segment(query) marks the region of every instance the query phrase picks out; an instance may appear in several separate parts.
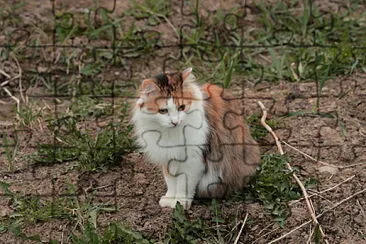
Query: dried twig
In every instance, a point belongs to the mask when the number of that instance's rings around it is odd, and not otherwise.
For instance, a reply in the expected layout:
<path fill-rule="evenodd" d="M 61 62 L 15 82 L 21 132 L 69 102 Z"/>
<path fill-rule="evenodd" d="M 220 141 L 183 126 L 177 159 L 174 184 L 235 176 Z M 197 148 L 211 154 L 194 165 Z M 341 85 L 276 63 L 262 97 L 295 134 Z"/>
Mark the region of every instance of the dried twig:
<path fill-rule="evenodd" d="M 365 188 L 361 190 L 342 200 L 337 203 L 331 207 L 325 210 L 321 213 L 316 216 L 317 219 L 324 215 L 326 213 L 336 208 L 345 202 L 348 201 L 358 195 L 362 194 L 366 192 L 366 188 Z M 269 242 L 268 244 L 271 244 L 279 241 L 283 239 L 288 236 L 294 232 L 311 223 L 312 221 L 313 220 L 308 220 L 310 221 L 305 222 L 283 235 Z"/>
<path fill-rule="evenodd" d="M 6 85 L 11 81 L 20 77 L 20 76 L 19 74 L 13 77 L 11 77 L 2 70 L 0 68 L 0 73 L 7 77 L 9 79 L 5 81 L 0 84 L 0 87 L 2 87 Z"/>
<path fill-rule="evenodd" d="M 289 144 L 284 141 L 280 141 L 284 144 L 290 148 L 301 154 L 306 157 L 312 160 L 324 165 L 333 167 L 338 168 L 340 167 L 332 164 L 331 164 L 318 160 L 307 154 L 303 152 Z"/>
<path fill-rule="evenodd" d="M 293 146 L 284 141 L 280 141 L 284 144 L 290 148 L 301 154 L 311 160 L 324 165 L 332 167 L 339 169 L 343 169 L 365 164 L 366 163 L 359 163 L 343 166 L 339 166 L 325 162 L 318 160 L 311 156 L 305 153 Z"/>
<path fill-rule="evenodd" d="M 284 153 L 281 145 L 279 140 L 277 136 L 272 129 L 266 122 L 267 115 L 267 111 L 265 107 L 261 101 L 258 101 L 258 104 L 262 110 L 262 112 L 261 123 L 272 136 L 274 138 L 275 142 L 280 154 L 283 155 L 284 155 Z"/>
<path fill-rule="evenodd" d="M 279 227 L 278 227 L 274 229 L 259 237 L 252 242 L 252 244 L 256 243 L 261 239 L 271 234 L 281 228 Z"/>
<path fill-rule="evenodd" d="M 347 182 L 351 180 L 356 176 L 354 175 L 341 182 L 331 187 L 311 195 L 308 197 L 310 198 L 316 195 L 317 195 L 330 191 Z M 301 201 L 305 199 L 304 198 L 300 198 L 300 199 L 292 201 L 289 205 L 291 205 L 296 204 L 296 203 Z"/>
<path fill-rule="evenodd" d="M 311 228 L 311 227 L 310 225 L 309 233 L 309 237 L 306 243 L 306 244 L 310 244 L 314 233 L 315 229 Z"/>
<path fill-rule="evenodd" d="M 237 244 L 238 242 L 244 227 L 247 220 L 248 214 L 248 212 L 247 212 L 243 221 L 242 225 L 238 234 L 234 242 L 234 244 Z"/>
<path fill-rule="evenodd" d="M 320 225 L 315 215 L 315 213 L 314 208 L 306 190 L 303 184 L 293 170 L 293 169 L 289 163 L 286 163 L 286 167 L 292 172 L 292 175 L 300 187 L 305 199 L 309 212 L 314 223 L 318 226 L 320 231 L 322 235 L 322 237 L 325 237 L 325 234 Z M 267 112 L 265 107 L 262 102 L 258 101 L 258 103 L 262 110 L 263 114 L 261 120 L 261 124 L 270 132 L 276 143 L 278 149 L 281 155 L 284 155 L 284 153 L 280 142 L 277 136 L 270 126 L 266 123 Z"/>
<path fill-rule="evenodd" d="M 261 233 L 262 233 L 270 227 L 274 225 L 275 224 L 271 223 L 269 224 L 259 231 L 257 235 L 261 235 Z"/>
<path fill-rule="evenodd" d="M 362 206 L 358 200 L 357 201 L 356 200 L 357 204 L 359 207 L 364 218 L 366 218 L 365 212 Z"/>
<path fill-rule="evenodd" d="M 18 75 L 17 75 L 19 79 L 19 88 L 20 96 L 23 102 L 23 103 L 27 104 L 26 101 L 26 100 L 23 94 L 22 81 L 22 70 L 17 58 L 16 57 L 12 52 L 11 55 L 13 59 L 14 59 L 17 65 L 18 71 Z"/>
<path fill-rule="evenodd" d="M 20 110 L 20 102 L 18 98 L 14 96 L 13 95 L 6 87 L 3 87 L 3 89 L 17 104 L 17 111 L 19 114 Z M 18 117 L 18 114 L 17 115 Z"/>
<path fill-rule="evenodd" d="M 97 187 L 94 187 L 93 190 L 98 190 L 106 188 L 113 186 L 115 185 L 112 184 L 108 184 L 110 185 L 105 185 Z"/>
<path fill-rule="evenodd" d="M 9 79 L 10 79 L 10 75 L 7 74 L 4 70 L 0 69 L 0 74 L 1 74 L 5 76 Z"/>
<path fill-rule="evenodd" d="M 326 189 L 319 192 L 318 194 L 321 194 L 329 191 L 334 189 L 342 184 L 343 184 L 351 180 L 356 176 L 354 175 L 341 182 L 337 184 L 332 187 Z"/>
<path fill-rule="evenodd" d="M 175 33 L 177 36 L 179 42 L 180 40 L 180 35 L 179 33 L 170 20 L 163 14 L 158 13 L 154 12 L 151 10 L 145 7 L 143 7 L 142 6 L 143 10 L 152 15 L 154 15 L 158 17 L 163 18 L 166 22 L 172 29 Z"/>

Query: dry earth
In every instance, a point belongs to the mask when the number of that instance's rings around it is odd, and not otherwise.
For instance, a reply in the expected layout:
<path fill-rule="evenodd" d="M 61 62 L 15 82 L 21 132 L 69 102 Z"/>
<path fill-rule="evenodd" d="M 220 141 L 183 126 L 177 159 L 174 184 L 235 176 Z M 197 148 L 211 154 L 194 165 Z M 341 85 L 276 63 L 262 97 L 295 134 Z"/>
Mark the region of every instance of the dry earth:
<path fill-rule="evenodd" d="M 315 212 L 318 214 L 356 192 L 366 188 L 366 75 L 362 73 L 355 73 L 350 76 L 327 81 L 320 95 L 315 83 L 282 83 L 278 84 L 262 83 L 255 87 L 248 83 L 245 87 L 233 86 L 237 94 L 243 94 L 243 108 L 248 115 L 261 113 L 256 101 L 262 101 L 268 109 L 270 118 L 274 118 L 281 122 L 276 132 L 281 139 L 316 159 L 339 166 L 350 166 L 335 172 L 285 146 L 284 151 L 291 157 L 291 165 L 297 167 L 302 178 L 312 177 L 318 179 L 317 193 L 327 189 L 351 177 L 347 182 L 327 192 L 312 196 Z M 33 152 L 37 143 L 45 142 L 49 136 L 44 134 L 41 123 L 34 129 L 15 131 L 12 125 L 15 120 L 15 103 L 9 98 L 1 98 L 5 103 L 0 106 L 0 131 L 5 132 L 20 142 L 14 165 L 16 172 L 9 171 L 4 149 L 0 147 L 0 180 L 11 184 L 11 190 L 26 195 L 38 195 L 47 199 L 64 194 L 69 183 L 75 184 L 82 199 L 85 191 L 91 186 L 97 189 L 95 203 L 107 202 L 117 205 L 117 211 L 99 215 L 98 223 L 102 226 L 115 221 L 122 221 L 139 231 L 156 240 L 163 240 L 166 231 L 172 220 L 171 210 L 159 208 L 158 201 L 165 190 L 165 185 L 159 168 L 144 161 L 142 155 L 137 152 L 127 156 L 117 168 L 106 172 L 88 173 L 73 170 L 75 165 L 73 162 L 48 167 L 28 165 L 25 156 Z M 245 203 L 228 199 L 219 202 L 218 206 L 226 223 L 233 227 L 232 231 L 224 233 L 234 240 L 240 229 L 239 223 L 248 212 L 250 221 L 246 224 L 240 239 L 241 243 L 267 243 L 307 221 L 310 217 L 304 201 L 291 203 L 291 214 L 284 228 L 280 228 L 260 203 Z M 366 243 L 366 194 L 363 193 L 345 202 L 338 207 L 319 218 L 329 243 Z M 54 220 L 25 227 L 26 234 L 39 234 L 44 242 L 53 239 L 61 241 L 74 226 L 65 220 Z M 48 4 L 33 1 L 27 8 L 23 18 L 47 20 L 53 16 Z M 192 209 L 187 212 L 190 219 L 200 218 L 208 222 L 214 217 L 208 203 L 204 201 L 195 201 Z M 148 62 L 140 61 L 137 77 L 147 76 L 161 69 L 163 58 L 156 57 Z M 305 243 L 313 229 L 308 225 L 283 239 L 280 243 Z M 81 11 L 88 6 L 88 1 L 63 1 L 58 7 L 75 11 Z M 278 151 L 270 135 L 261 140 L 262 153 Z M 0 216 L 5 217 L 12 213 L 8 198 L 0 197 Z M 0 238 L 2 243 L 23 243 L 9 233 L 1 233 Z M 116 16 L 128 8 L 124 1 L 117 1 Z M 320 116 L 308 112 L 317 110 L 330 116 Z M 111 8 L 111 1 L 99 1 L 101 5 Z M 171 33 L 162 37 L 168 39 L 174 31 L 168 26 L 164 27 Z M 222 2 L 208 7 L 217 8 Z M 35 102 L 45 101 L 52 103 L 45 98 Z M 288 115 L 305 111 L 308 113 Z M 351 166 L 360 162 L 364 165 Z M 236 84 L 240 84 L 240 80 L 234 80 Z M 161 57 L 168 54 L 162 52 Z"/>

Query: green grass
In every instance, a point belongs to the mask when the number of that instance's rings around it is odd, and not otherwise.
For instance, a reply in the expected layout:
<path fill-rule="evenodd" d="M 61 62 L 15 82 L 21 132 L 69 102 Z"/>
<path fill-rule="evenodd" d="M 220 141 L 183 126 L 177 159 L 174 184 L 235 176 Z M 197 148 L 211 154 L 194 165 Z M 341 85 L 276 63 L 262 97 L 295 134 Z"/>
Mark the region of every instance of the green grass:
<path fill-rule="evenodd" d="M 42 198 L 38 196 L 28 195 L 21 195 L 10 190 L 10 184 L 4 182 L 0 182 L 0 188 L 3 193 L 3 196 L 9 198 L 10 206 L 13 211 L 8 218 L 4 217 L 0 218 L 0 234 L 9 231 L 22 240 L 27 240 L 40 241 L 40 237 L 37 235 L 30 236 L 25 234 L 23 230 L 26 226 L 47 222 L 53 220 L 67 219 L 75 225 L 71 232 L 67 233 L 70 243 L 123 243 L 127 242 L 142 243 L 151 243 L 139 233 L 129 228 L 121 223 L 112 223 L 103 229 L 97 225 L 97 216 L 101 213 L 112 212 L 116 211 L 116 207 L 109 203 L 98 204 L 94 203 L 94 198 L 93 193 L 88 195 L 82 200 L 77 196 L 75 186 L 70 184 L 68 190 L 69 196 L 52 199 Z M 51 243 L 58 242 L 54 240 L 50 240 Z"/>
<path fill-rule="evenodd" d="M 285 156 L 273 154 L 266 154 L 262 156 L 260 169 L 258 170 L 256 175 L 248 187 L 250 197 L 259 200 L 267 210 L 281 226 L 284 226 L 287 218 L 290 214 L 290 210 L 287 204 L 289 201 L 298 199 L 301 195 L 301 191 L 298 185 L 293 181 L 292 172 L 285 168 L 285 164 L 290 160 Z M 315 182 L 309 181 L 308 187 L 310 185 Z"/>
<path fill-rule="evenodd" d="M 251 134 L 255 140 L 259 140 L 263 138 L 269 133 L 267 129 L 262 126 L 260 120 L 261 120 L 261 116 L 254 114 L 246 118 L 246 121 L 249 126 L 250 126 Z M 267 119 L 266 122 L 272 129 L 276 129 L 279 125 L 280 121 L 277 119 Z"/>
<path fill-rule="evenodd" d="M 118 165 L 121 161 L 123 156 L 135 149 L 135 145 L 131 136 L 132 130 L 132 126 L 126 122 L 126 118 L 128 111 L 128 107 L 127 103 L 123 104 L 118 111 L 113 109 L 111 105 L 101 106 L 97 101 L 86 96 L 82 96 L 77 98 L 71 105 L 69 111 L 56 119 L 52 118 L 49 122 L 49 129 L 54 133 L 55 137 L 54 143 L 43 144 L 39 144 L 37 153 L 33 156 L 33 160 L 39 164 L 44 164 L 48 165 L 68 161 L 77 161 L 81 169 L 86 170 L 91 170 L 104 169 Z M 119 114 L 115 121 L 110 122 L 102 128 L 93 128 L 97 125 L 93 120 L 104 118 L 114 114 Z M 82 125 L 89 122 L 91 123 L 90 127 Z"/>
<path fill-rule="evenodd" d="M 299 1 L 292 1 L 287 3 L 281 2 L 270 5 L 262 1 L 253 6 L 258 10 L 257 21 L 260 25 L 255 27 L 245 26 L 225 34 L 230 28 L 240 26 L 240 14 L 230 9 L 224 14 L 221 10 L 213 14 L 210 19 L 199 16 L 195 19 L 197 26 L 192 32 L 183 32 L 183 39 L 189 47 L 185 48 L 183 53 L 186 63 L 195 65 L 204 61 L 213 66 L 224 67 L 220 69 L 212 68 L 209 64 L 206 71 L 201 71 L 203 77 L 211 77 L 210 81 L 221 82 L 226 87 L 230 86 L 231 77 L 235 75 L 244 75 L 248 78 L 260 82 L 265 81 L 276 82 L 283 80 L 291 82 L 306 81 L 314 81 L 320 83 L 320 90 L 326 81 L 340 75 L 348 75 L 357 70 L 366 70 L 366 59 L 362 51 L 366 44 L 364 37 L 364 27 L 366 22 L 365 13 L 358 16 L 352 15 L 358 7 L 357 3 L 352 4 L 340 14 L 329 13 L 324 15 L 315 5 L 310 4 L 310 1 L 303 1 L 304 7 L 301 11 L 297 10 Z M 244 44 L 244 48 L 226 48 L 233 45 L 239 47 Z M 225 14 L 233 14 L 230 19 L 224 18 Z M 229 27 L 223 28 L 223 25 L 229 23 Z M 217 33 L 221 33 L 221 39 Z"/>
<path fill-rule="evenodd" d="M 18 115 L 20 119 L 20 126 L 23 127 L 27 128 L 31 128 L 33 127 L 35 122 L 41 115 L 41 110 L 37 111 L 29 105 L 23 105 L 25 106 L 21 106 L 20 111 L 17 112 Z"/>
<path fill-rule="evenodd" d="M 157 25 L 166 20 L 163 19 L 167 17 L 170 15 L 171 11 L 170 1 L 158 0 L 159 1 L 149 0 L 145 0 L 141 3 L 134 0 L 130 0 L 131 7 L 127 13 L 127 14 L 136 18 L 137 19 L 147 19 L 147 23 L 150 25 Z"/>
<path fill-rule="evenodd" d="M 37 65 L 44 68 L 51 64 L 51 76 L 32 67 L 23 71 L 23 87 L 41 87 L 46 95 L 60 95 L 52 105 L 64 108 L 63 103 L 72 100 L 68 110 L 61 110 L 47 119 L 47 129 L 53 136 L 45 139 L 48 143 L 40 143 L 31 158 L 39 165 L 49 165 L 71 161 L 77 162 L 79 170 L 105 170 L 121 163 L 122 157 L 135 149 L 131 134 L 132 127 L 127 122 L 127 105 L 115 106 L 102 97 L 123 97 L 132 95 L 124 85 L 139 81 L 146 70 L 146 64 L 159 59 L 164 45 L 160 34 L 153 29 L 161 25 L 174 30 L 172 40 L 180 39 L 182 46 L 173 47 L 183 55 L 178 57 L 165 56 L 177 60 L 174 66 L 181 71 L 183 66 L 192 66 L 199 82 L 209 82 L 219 84 L 226 88 L 245 81 L 262 82 L 317 82 L 319 97 L 325 84 L 338 76 L 349 75 L 359 71 L 366 72 L 366 57 L 363 53 L 366 43 L 364 36 L 365 30 L 366 14 L 356 12 L 365 3 L 358 1 L 353 1 L 339 13 L 322 11 L 308 1 L 294 0 L 270 4 L 265 1 L 256 1 L 252 6 L 254 24 L 247 20 L 240 9 L 217 10 L 209 13 L 202 11 L 199 0 L 185 1 L 191 8 L 192 14 L 189 18 L 190 28 L 181 30 L 178 21 L 169 22 L 175 15 L 176 8 L 168 1 L 145 0 L 140 3 L 131 0 L 129 9 L 118 15 L 98 6 L 98 1 L 94 1 L 89 8 L 89 13 L 57 10 L 54 25 L 50 23 L 31 24 L 22 22 L 21 13 L 26 1 L 15 4 L 6 4 L 0 11 L 0 31 L 9 47 L 0 48 L 0 59 L 2 63 L 14 61 L 13 56 L 27 67 L 36 60 Z M 92 196 L 81 202 L 76 198 L 62 198 L 51 200 L 34 196 L 22 196 L 10 192 L 7 184 L 2 182 L 2 190 L 8 193 L 14 213 L 9 220 L 1 219 L 0 232 L 10 231 L 21 238 L 39 240 L 38 236 L 26 236 L 21 229 L 26 225 L 66 218 L 77 222 L 76 229 L 68 238 L 73 243 L 112 243 L 125 242 L 150 243 L 144 236 L 122 224 L 112 224 L 104 228 L 97 225 L 97 215 L 103 212 L 114 211 L 114 206 L 93 204 Z M 282 227 L 289 215 L 288 201 L 299 198 L 300 191 L 283 165 L 290 159 L 277 155 L 263 155 L 262 165 L 247 190 L 238 197 L 239 201 L 251 199 L 261 203 Z M 231 223 L 221 211 L 219 201 L 214 201 L 206 206 L 211 209 L 212 218 L 208 220 L 193 219 L 178 205 L 172 214 L 173 222 L 166 234 L 166 243 L 192 243 L 210 240 L 218 243 L 228 241 L 225 230 Z M 72 40 L 84 39 L 84 48 L 57 48 L 58 61 L 50 63 L 50 53 L 41 48 L 29 48 L 28 45 L 38 46 L 47 43 L 51 43 L 54 29 L 57 44 L 69 45 Z M 32 106 L 21 104 L 19 127 L 35 130 L 36 119 L 45 120 L 45 115 Z M 18 154 L 18 142 L 6 135 L 3 139 L 5 155 L 10 170 L 14 170 L 14 161 Z M 255 139 L 260 140 L 269 133 L 259 124 L 259 116 L 253 115 L 247 119 Z M 26 28 L 29 33 L 27 41 L 15 41 L 11 38 L 19 37 L 12 30 Z M 290 113 L 286 116 L 312 114 L 331 118 L 332 114 L 319 113 L 315 111 L 298 111 Z M 136 76 L 127 77 L 109 78 L 114 71 L 129 70 Z M 274 129 L 279 125 L 280 121 L 273 119 L 267 122 Z M 307 179 L 304 184 L 309 188 L 316 183 L 313 179 Z M 114 115 L 113 120 L 100 127 L 98 122 L 110 119 Z M 10 90 L 16 94 L 18 86 L 10 86 Z M 0 96 L 8 96 L 1 88 Z M 305 8 L 300 8 L 298 3 L 303 3 Z M 137 21 L 125 21 L 131 18 Z"/>
<path fill-rule="evenodd" d="M 184 210 L 181 204 L 178 203 L 175 208 L 172 215 L 172 223 L 167 231 L 165 235 L 164 243 L 174 244 L 183 243 L 188 243 L 192 244 L 199 243 L 229 243 L 233 241 L 230 228 L 234 223 L 226 216 L 222 213 L 221 208 L 220 200 L 213 199 L 211 200 L 203 201 L 203 204 L 207 204 L 211 211 L 211 219 L 193 218 L 188 215 Z"/>
<path fill-rule="evenodd" d="M 3 147 L 6 158 L 8 162 L 8 170 L 11 171 L 15 170 L 14 163 L 13 163 L 17 154 L 19 145 L 17 139 L 12 138 L 6 133 L 2 134 L 1 133 L 3 143 L 2 147 Z"/>
<path fill-rule="evenodd" d="M 289 201 L 299 199 L 301 195 L 301 191 L 298 185 L 293 181 L 292 172 L 286 169 L 285 164 L 289 161 L 288 157 L 275 154 L 266 154 L 262 156 L 261 165 L 256 174 L 243 192 L 239 192 L 233 197 L 227 200 L 230 202 L 257 202 L 261 203 L 274 220 L 282 227 L 286 224 L 286 221 L 290 214 Z M 210 203 L 204 201 L 200 204 L 206 204 L 211 210 L 211 220 L 202 220 L 201 218 L 191 219 L 185 212 L 179 203 L 172 214 L 173 222 L 166 235 L 166 243 L 200 243 L 207 240 L 212 243 L 226 243 L 231 242 L 236 238 L 232 236 L 232 226 L 236 224 L 230 221 L 230 217 L 225 215 L 221 210 L 221 200 L 217 200 L 213 199 Z M 317 184 L 316 179 L 310 178 L 305 181 L 306 188 L 310 188 Z M 255 219 L 248 221 L 248 225 L 255 223 Z"/>
<path fill-rule="evenodd" d="M 178 203 L 175 208 L 172 216 L 173 220 L 173 223 L 168 231 L 166 235 L 166 240 L 165 238 L 166 243 L 174 244 L 183 243 L 199 243 L 199 241 L 202 241 L 205 236 L 203 229 L 204 225 L 201 219 L 191 220 L 188 219 L 182 205 Z"/>
<path fill-rule="evenodd" d="M 232 81 L 239 82 L 238 76 L 245 76 L 247 80 L 276 82 L 283 80 L 292 82 L 305 81 L 314 81 L 319 83 L 320 91 L 326 81 L 340 75 L 348 75 L 358 70 L 365 70 L 366 60 L 361 48 L 366 46 L 363 36 L 366 19 L 365 14 L 353 15 L 359 5 L 356 1 L 352 3 L 340 13 L 324 13 L 308 1 L 295 1 L 270 4 L 263 1 L 257 2 L 252 6 L 257 12 L 255 17 L 256 25 L 243 26 L 242 20 L 247 18 L 239 9 L 218 10 L 208 16 L 203 16 L 199 10 L 200 2 L 194 1 L 189 3 L 194 14 L 192 20 L 194 27 L 189 30 L 182 29 L 182 50 L 182 65 L 192 65 L 199 73 L 200 80 L 221 83 L 225 87 L 229 87 Z M 145 0 L 140 5 L 135 1 L 130 1 L 130 8 L 118 17 L 106 10 L 97 8 L 96 4 L 89 6 L 90 13 L 56 12 L 56 36 L 59 42 L 64 43 L 75 37 L 85 38 L 92 41 L 90 45 L 86 44 L 85 54 L 82 60 L 77 60 L 81 55 L 63 49 L 59 61 L 72 70 L 78 70 L 83 77 L 96 76 L 112 65 L 122 66 L 126 65 L 126 59 L 148 57 L 154 56 L 157 48 L 162 46 L 159 33 L 151 30 L 153 26 L 164 24 L 171 17 L 172 7 L 170 2 Z M 26 46 L 16 45 L 11 50 L 21 59 L 30 55 L 37 59 L 41 54 L 37 52 L 27 53 Z M 4 20 L 14 19 L 19 23 L 18 12 L 21 5 L 4 10 L 2 14 Z M 127 16 L 148 21 L 146 26 L 137 26 L 132 23 L 127 24 L 123 21 Z M 93 40 L 102 40 L 113 45 L 105 49 L 93 49 Z M 39 31 L 34 31 L 35 35 L 30 39 L 36 43 L 42 43 Z M 181 29 L 168 25 L 177 33 Z M 1 50 L 6 58 L 8 49 Z M 79 62 L 83 63 L 82 67 L 77 67 Z M 43 35 L 51 30 L 45 29 Z"/>
<path fill-rule="evenodd" d="M 98 230 L 88 221 L 85 226 L 84 231 L 79 235 L 72 235 L 70 239 L 72 244 L 98 244 L 121 243 L 125 243 L 148 244 L 152 242 L 145 238 L 144 238 L 142 234 L 131 229 L 125 226 L 120 223 L 112 223 L 108 225 L 102 233 Z"/>
<path fill-rule="evenodd" d="M 35 224 L 39 222 L 44 222 L 49 221 L 56 218 L 66 218 L 71 215 L 63 208 L 63 202 L 61 199 L 56 201 L 44 200 L 37 196 L 23 196 L 17 193 L 12 192 L 9 188 L 10 184 L 0 181 L 0 188 L 3 192 L 3 196 L 10 199 L 10 205 L 13 211 L 9 217 L 7 218 L 2 217 L 0 220 L 0 228 L 2 233 L 7 231 L 12 232 L 15 236 L 20 238 L 24 240 L 40 240 L 39 235 L 29 236 L 23 233 L 22 228 L 26 225 L 31 224 Z"/>

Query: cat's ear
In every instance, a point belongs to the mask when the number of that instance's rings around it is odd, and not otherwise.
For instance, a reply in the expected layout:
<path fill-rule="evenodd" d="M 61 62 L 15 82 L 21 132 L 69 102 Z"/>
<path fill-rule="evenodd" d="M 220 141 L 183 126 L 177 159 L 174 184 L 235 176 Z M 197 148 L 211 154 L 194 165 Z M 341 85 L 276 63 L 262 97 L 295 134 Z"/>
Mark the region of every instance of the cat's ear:
<path fill-rule="evenodd" d="M 144 79 L 140 87 L 140 92 L 146 95 L 147 95 L 155 91 L 157 91 L 158 88 L 153 79 Z"/>
<path fill-rule="evenodd" d="M 186 69 L 182 72 L 182 76 L 183 82 L 189 77 L 192 71 L 192 67 L 190 67 Z"/>

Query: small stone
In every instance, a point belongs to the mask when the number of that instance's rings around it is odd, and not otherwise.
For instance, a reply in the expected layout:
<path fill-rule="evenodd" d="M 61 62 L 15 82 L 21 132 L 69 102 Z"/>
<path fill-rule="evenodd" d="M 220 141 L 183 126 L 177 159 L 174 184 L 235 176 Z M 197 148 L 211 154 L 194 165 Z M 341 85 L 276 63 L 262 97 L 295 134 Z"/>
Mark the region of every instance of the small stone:
<path fill-rule="evenodd" d="M 335 174 L 338 172 L 338 168 L 331 166 L 323 166 L 319 168 L 318 167 L 318 171 L 321 173 L 325 173 L 324 172 L 326 173 Z"/>
<path fill-rule="evenodd" d="M 0 217 L 2 217 L 9 216 L 12 212 L 13 214 L 13 210 L 7 206 L 1 206 L 0 209 Z"/>

